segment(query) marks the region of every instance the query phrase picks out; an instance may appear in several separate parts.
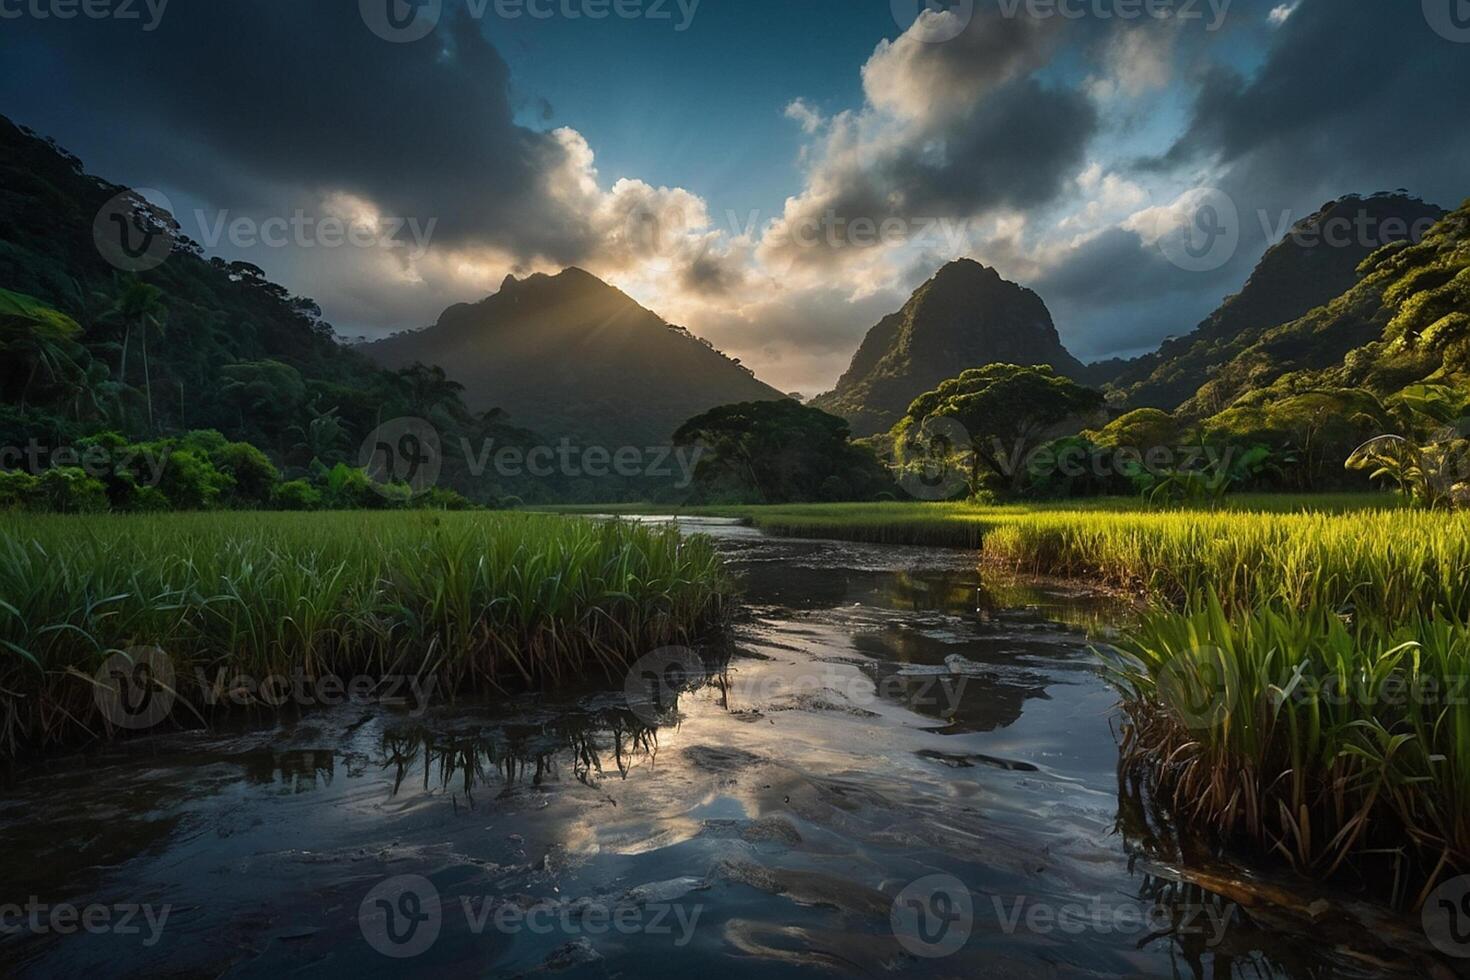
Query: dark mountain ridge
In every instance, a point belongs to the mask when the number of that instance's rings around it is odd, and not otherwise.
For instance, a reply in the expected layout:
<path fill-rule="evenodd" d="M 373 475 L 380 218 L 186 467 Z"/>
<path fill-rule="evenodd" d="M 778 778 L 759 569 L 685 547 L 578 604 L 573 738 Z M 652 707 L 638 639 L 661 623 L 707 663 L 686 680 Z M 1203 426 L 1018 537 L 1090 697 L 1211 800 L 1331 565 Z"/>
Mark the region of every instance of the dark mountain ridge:
<path fill-rule="evenodd" d="M 399 368 L 418 362 L 443 366 L 451 378 L 465 386 L 464 399 L 472 411 L 502 408 L 511 420 L 549 436 L 570 436 L 612 446 L 664 442 L 688 419 L 723 404 L 782 399 L 788 396 L 757 380 L 750 371 L 682 328 L 670 325 L 619 290 L 575 266 L 553 276 L 539 273 L 520 279 L 508 275 L 498 292 L 478 302 L 448 307 L 434 326 L 362 346 L 363 353 L 384 367 Z"/>
<path fill-rule="evenodd" d="M 1349 291 L 1359 279 L 1359 266 L 1380 247 L 1408 239 L 1416 240 L 1446 213 L 1444 209 L 1403 194 L 1384 193 L 1365 198 L 1353 194 L 1329 203 L 1295 225 L 1282 240 L 1268 249 L 1239 293 L 1226 298 L 1220 307 L 1187 336 L 1165 341 L 1158 351 L 1130 361 L 1090 366 L 1090 382 L 1108 383 L 1123 394 L 1129 407 L 1174 409 L 1196 395 L 1217 369 L 1257 341 L 1266 330 L 1295 320 Z M 1369 339 L 1343 336 L 1338 356 Z"/>

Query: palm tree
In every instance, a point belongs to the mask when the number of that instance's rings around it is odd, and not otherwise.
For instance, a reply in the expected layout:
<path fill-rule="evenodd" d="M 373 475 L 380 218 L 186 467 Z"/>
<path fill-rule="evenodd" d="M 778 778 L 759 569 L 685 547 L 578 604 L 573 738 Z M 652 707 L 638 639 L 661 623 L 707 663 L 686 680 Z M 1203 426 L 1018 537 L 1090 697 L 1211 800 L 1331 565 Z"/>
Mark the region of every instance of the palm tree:
<path fill-rule="evenodd" d="M 119 380 L 125 384 L 128 349 L 132 332 L 135 328 L 140 332 L 143 354 L 147 408 L 150 429 L 154 428 L 153 403 L 151 389 L 151 377 L 146 338 L 151 329 L 161 332 L 168 312 L 162 301 L 163 293 L 158 288 L 134 278 L 124 282 L 121 293 L 106 316 L 122 321 L 125 330 L 119 370 Z"/>
<path fill-rule="evenodd" d="M 74 399 L 74 412 L 79 421 L 83 420 L 84 414 L 92 414 L 106 421 L 111 420 L 120 403 L 121 392 L 124 386 L 114 380 L 110 369 L 100 361 L 90 360 L 84 369 L 78 372 L 72 383 Z"/>

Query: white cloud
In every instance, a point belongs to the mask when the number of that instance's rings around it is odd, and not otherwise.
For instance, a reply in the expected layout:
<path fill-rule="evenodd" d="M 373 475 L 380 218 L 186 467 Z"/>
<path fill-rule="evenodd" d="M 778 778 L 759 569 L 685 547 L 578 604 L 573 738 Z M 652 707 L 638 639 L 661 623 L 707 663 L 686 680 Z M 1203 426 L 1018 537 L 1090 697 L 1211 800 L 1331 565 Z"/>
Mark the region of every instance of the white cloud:
<path fill-rule="evenodd" d="M 1284 24 L 1293 15 L 1300 4 L 1300 0 L 1290 3 L 1283 3 L 1273 8 L 1268 15 L 1268 22 L 1272 25 L 1278 27 Z"/>

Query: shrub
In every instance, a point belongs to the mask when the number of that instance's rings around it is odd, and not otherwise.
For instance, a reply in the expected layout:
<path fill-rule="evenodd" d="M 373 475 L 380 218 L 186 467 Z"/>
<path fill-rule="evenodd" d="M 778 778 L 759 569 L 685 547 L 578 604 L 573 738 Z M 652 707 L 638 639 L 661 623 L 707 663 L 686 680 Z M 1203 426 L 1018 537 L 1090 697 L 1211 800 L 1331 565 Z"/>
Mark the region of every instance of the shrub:
<path fill-rule="evenodd" d="M 20 471 L 0 471 L 0 510 L 24 509 L 30 507 L 36 499 L 38 483 L 37 478 L 28 473 Z"/>
<path fill-rule="evenodd" d="M 319 509 L 322 504 L 322 494 L 308 481 L 299 479 L 280 483 L 272 489 L 270 501 L 272 507 L 279 510 L 294 511 L 307 511 Z"/>
<path fill-rule="evenodd" d="M 37 479 L 35 499 L 46 509 L 62 513 L 93 513 L 108 510 L 107 490 L 101 482 L 89 476 L 81 468 L 66 467 L 49 469 Z"/>

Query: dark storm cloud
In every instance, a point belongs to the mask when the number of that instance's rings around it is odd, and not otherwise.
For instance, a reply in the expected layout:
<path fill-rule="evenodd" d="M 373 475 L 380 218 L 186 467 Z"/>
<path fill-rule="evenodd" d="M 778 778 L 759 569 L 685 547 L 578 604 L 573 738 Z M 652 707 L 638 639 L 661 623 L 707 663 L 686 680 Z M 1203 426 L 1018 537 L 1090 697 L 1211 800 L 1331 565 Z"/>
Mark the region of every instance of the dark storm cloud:
<path fill-rule="evenodd" d="M 1048 88 L 1028 79 L 1008 86 L 980 105 L 973 113 L 949 130 L 941 153 L 930 146 L 909 146 L 903 155 L 883 169 L 884 187 L 901 195 L 911 215 L 967 215 L 1002 206 L 1023 209 L 1049 202 L 1059 194 L 1085 162 L 1085 150 L 1097 128 L 1097 113 L 1091 103 L 1079 93 Z"/>
<path fill-rule="evenodd" d="M 1148 173 L 1214 168 L 1217 184 L 1239 209 L 1240 242 L 1232 261 L 1210 272 L 1180 271 L 1130 231 L 1116 228 L 1082 245 L 1037 283 L 1038 292 L 1055 304 L 1065 334 L 1064 316 L 1086 324 L 1079 355 L 1146 347 L 1163 334 L 1182 334 L 1243 284 L 1254 264 L 1285 228 L 1345 194 L 1402 189 L 1452 207 L 1470 195 L 1470 137 L 1461 103 L 1470 85 L 1470 45 L 1449 41 L 1431 29 L 1420 0 L 1304 0 L 1280 26 L 1269 33 L 1262 64 L 1248 77 L 1219 63 L 1208 64 L 1196 74 L 1198 87 L 1188 126 L 1166 154 L 1138 167 Z M 1231 16 L 1264 23 L 1264 7 L 1241 7 Z M 1167 319 L 1171 307 L 1179 312 L 1172 326 Z"/>
<path fill-rule="evenodd" d="M 1167 154 L 1166 163 L 1184 164 L 1212 158 L 1230 168 L 1228 191 L 1253 207 L 1307 206 L 1312 210 L 1328 197 L 1405 187 L 1425 198 L 1457 203 L 1470 193 L 1465 162 L 1470 156 L 1470 127 L 1466 127 L 1463 100 L 1470 87 L 1470 45 L 1451 41 L 1432 30 L 1420 0 L 1304 0 L 1275 34 L 1263 67 L 1250 79 L 1221 67 L 1206 73 L 1188 129 Z"/>
<path fill-rule="evenodd" d="M 1057 199 L 1085 161 L 1086 149 L 1099 127 L 1098 111 L 1082 91 L 1040 81 L 1035 75 L 1054 54 L 1064 25 L 1057 21 L 1006 17 L 982 7 L 960 35 L 939 44 L 919 40 L 917 28 L 895 41 L 881 43 L 862 70 L 867 101 L 861 112 L 837 117 L 825 131 L 802 194 L 788 201 L 783 218 L 762 241 L 763 257 L 817 267 L 840 264 L 861 254 L 862 244 L 841 234 L 829 235 L 831 223 L 906 221 L 913 224 L 906 237 L 922 239 L 933 234 L 936 221 L 960 222 L 1002 208 L 1025 210 Z"/>
<path fill-rule="evenodd" d="M 125 157 L 133 171 L 160 175 L 215 206 L 270 211 L 300 193 L 344 191 L 372 200 L 388 215 L 437 219 L 436 241 L 491 244 L 571 262 L 583 258 L 587 229 L 548 195 L 544 175 L 565 159 L 558 140 L 514 124 L 508 66 L 471 20 L 448 14 L 432 37 L 411 43 L 388 43 L 368 30 L 355 2 L 282 0 L 174 0 L 151 33 L 118 21 L 5 21 L 7 49 L 27 52 L 29 66 L 45 65 L 68 96 L 52 118 L 23 119 L 38 127 L 106 134 L 109 154 Z M 21 81 L 13 77 L 0 85 L 15 92 Z"/>

